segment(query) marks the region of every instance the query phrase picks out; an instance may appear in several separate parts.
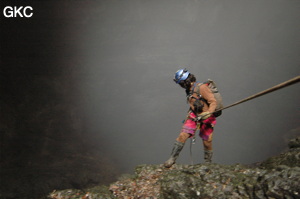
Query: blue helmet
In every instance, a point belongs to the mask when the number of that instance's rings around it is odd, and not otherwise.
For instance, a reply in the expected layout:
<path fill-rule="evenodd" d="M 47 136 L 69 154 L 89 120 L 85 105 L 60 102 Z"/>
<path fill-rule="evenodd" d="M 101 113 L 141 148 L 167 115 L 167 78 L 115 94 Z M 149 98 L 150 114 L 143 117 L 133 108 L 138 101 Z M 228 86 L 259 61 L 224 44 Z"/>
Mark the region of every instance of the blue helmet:
<path fill-rule="evenodd" d="M 181 69 L 179 70 L 175 73 L 174 80 L 177 84 L 182 80 L 186 80 L 188 77 L 190 73 L 187 69 Z"/>

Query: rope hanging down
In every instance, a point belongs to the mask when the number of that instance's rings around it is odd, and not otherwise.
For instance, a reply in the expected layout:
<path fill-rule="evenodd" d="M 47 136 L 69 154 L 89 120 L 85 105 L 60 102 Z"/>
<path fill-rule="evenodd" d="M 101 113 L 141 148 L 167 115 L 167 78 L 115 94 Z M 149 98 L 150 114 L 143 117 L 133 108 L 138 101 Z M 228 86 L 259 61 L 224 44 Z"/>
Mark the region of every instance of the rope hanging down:
<path fill-rule="evenodd" d="M 218 111 L 230 108 L 237 105 L 253 99 L 269 93 L 277 90 L 291 85 L 296 83 L 300 81 L 300 75 L 289 80 L 279 84 L 270 88 L 260 92 L 254 95 L 248 97 L 244 99 L 234 103 L 225 107 L 215 111 L 215 112 Z"/>

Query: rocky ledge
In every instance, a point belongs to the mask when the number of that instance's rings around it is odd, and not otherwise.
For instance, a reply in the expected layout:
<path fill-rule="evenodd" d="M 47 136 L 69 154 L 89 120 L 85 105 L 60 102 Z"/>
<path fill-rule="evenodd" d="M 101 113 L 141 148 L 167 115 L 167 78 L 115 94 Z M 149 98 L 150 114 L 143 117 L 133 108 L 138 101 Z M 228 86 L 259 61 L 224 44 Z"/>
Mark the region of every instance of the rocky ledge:
<path fill-rule="evenodd" d="M 108 199 L 112 198 L 133 199 L 143 198 L 144 199 L 172 199 L 176 198 L 185 199 L 221 199 L 232 198 L 236 199 L 243 198 L 267 199 L 271 198 L 282 199 L 300 199 L 300 137 L 290 141 L 288 151 L 255 165 L 242 165 L 238 164 L 234 165 L 205 164 L 191 165 L 174 165 L 169 170 L 160 165 L 141 165 L 136 167 L 134 176 L 123 175 L 119 180 L 108 187 L 102 186 L 84 190 L 72 190 L 54 191 L 48 196 L 53 199 L 77 198 L 84 199 Z"/>

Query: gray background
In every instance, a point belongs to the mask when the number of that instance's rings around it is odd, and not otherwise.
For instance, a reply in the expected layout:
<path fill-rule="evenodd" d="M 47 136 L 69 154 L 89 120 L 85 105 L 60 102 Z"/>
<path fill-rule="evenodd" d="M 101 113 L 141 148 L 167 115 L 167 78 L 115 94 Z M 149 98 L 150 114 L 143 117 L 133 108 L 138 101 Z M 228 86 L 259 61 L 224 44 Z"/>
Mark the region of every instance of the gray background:
<path fill-rule="evenodd" d="M 1 28 L 1 65 L 2 75 L 12 77 L 1 84 L 6 86 L 5 95 L 9 94 L 11 99 L 22 98 L 22 89 L 29 81 L 31 86 L 39 86 L 41 77 L 51 79 L 49 84 L 54 85 L 56 96 L 63 96 L 58 99 L 69 105 L 73 128 L 87 140 L 84 145 L 98 151 L 103 151 L 122 172 L 132 172 L 137 164 L 161 164 L 168 158 L 173 144 L 179 132 L 189 106 L 185 103 L 185 91 L 173 82 L 174 73 L 181 68 L 186 68 L 197 77 L 197 81 L 204 81 L 210 78 L 216 82 L 223 97 L 225 106 L 299 75 L 300 51 L 300 0 L 256 0 L 248 1 L 228 0 L 222 1 L 208 0 L 127 0 L 88 1 L 26 1 L 34 10 L 33 18 L 1 18 L 1 24 L 6 28 Z M 261 161 L 284 150 L 288 139 L 300 135 L 299 126 L 299 84 L 297 84 L 224 111 L 217 124 L 214 135 L 214 162 L 222 164 L 242 163 L 247 164 Z M 197 144 L 193 146 L 194 163 L 200 163 L 203 159 L 202 145 L 198 136 Z M 190 164 L 189 141 L 180 156 L 177 163 Z M 11 85 L 18 88 L 18 92 L 8 93 Z M 25 118 L 19 120 L 20 124 L 28 122 Z M 72 136 L 74 131 L 63 132 Z M 56 129 L 63 128 L 64 121 Z M 39 91 L 32 94 L 39 97 Z M 3 107 L 11 102 L 7 100 Z M 37 110 L 34 117 L 39 117 Z M 30 129 L 34 124 L 28 123 Z M 51 99 L 50 95 L 43 100 Z M 13 113 L 18 115 L 18 109 Z"/>

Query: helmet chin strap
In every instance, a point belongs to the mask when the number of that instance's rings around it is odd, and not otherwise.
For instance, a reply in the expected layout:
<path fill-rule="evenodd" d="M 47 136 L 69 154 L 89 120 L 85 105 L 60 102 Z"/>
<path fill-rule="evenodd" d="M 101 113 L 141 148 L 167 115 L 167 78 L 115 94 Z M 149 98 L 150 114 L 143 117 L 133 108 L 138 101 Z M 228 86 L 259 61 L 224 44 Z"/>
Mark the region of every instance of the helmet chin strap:
<path fill-rule="evenodd" d="M 189 91 L 192 89 L 190 88 L 194 88 L 193 87 L 196 82 L 191 82 L 190 85 L 190 87 L 186 88 L 185 89 Z"/>

